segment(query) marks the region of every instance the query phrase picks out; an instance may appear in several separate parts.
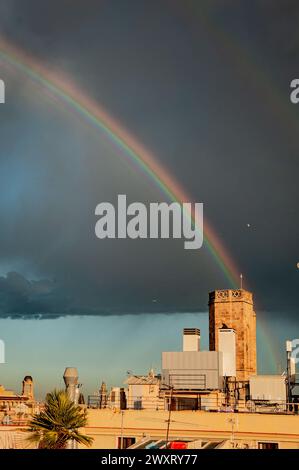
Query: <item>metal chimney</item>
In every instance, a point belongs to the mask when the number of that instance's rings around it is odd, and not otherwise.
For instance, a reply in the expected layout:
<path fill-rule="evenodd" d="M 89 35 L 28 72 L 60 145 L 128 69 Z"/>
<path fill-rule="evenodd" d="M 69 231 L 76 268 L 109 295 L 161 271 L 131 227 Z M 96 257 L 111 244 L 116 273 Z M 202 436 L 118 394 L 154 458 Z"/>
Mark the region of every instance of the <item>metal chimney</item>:
<path fill-rule="evenodd" d="M 66 367 L 65 371 L 63 376 L 66 387 L 66 391 L 69 397 L 74 403 L 78 404 L 79 394 L 78 373 L 77 368 L 71 367 Z"/>

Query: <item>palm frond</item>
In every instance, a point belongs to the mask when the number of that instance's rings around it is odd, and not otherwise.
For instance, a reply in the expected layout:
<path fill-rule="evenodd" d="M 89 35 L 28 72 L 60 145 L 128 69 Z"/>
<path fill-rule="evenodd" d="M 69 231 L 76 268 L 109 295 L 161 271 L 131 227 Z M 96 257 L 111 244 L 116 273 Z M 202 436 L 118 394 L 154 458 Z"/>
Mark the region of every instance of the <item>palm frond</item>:
<path fill-rule="evenodd" d="M 33 416 L 29 425 L 29 430 L 31 434 L 28 439 L 30 442 L 39 443 L 39 447 L 51 449 L 66 448 L 68 441 L 71 440 L 86 446 L 90 446 L 94 439 L 79 432 L 81 427 L 82 429 L 87 423 L 87 417 L 85 411 L 79 406 L 74 404 L 69 398 L 66 392 L 54 390 L 53 392 L 47 394 L 44 411 Z"/>

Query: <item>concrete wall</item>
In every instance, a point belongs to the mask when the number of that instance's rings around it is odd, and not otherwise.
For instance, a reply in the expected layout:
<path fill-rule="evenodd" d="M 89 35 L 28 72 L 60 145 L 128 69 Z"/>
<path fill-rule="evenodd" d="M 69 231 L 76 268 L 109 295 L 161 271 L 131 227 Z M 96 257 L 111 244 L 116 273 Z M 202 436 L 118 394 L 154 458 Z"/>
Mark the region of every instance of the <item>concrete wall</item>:
<path fill-rule="evenodd" d="M 252 447 L 257 447 L 258 442 L 279 442 L 279 448 L 294 448 L 299 449 L 299 416 L 291 415 L 276 415 L 240 413 L 218 413 L 183 411 L 175 412 L 171 412 L 170 439 L 211 440 L 215 439 L 219 440 L 232 439 L 232 419 L 234 423 L 234 438 L 240 445 L 247 442 Z M 138 440 L 144 436 L 148 436 L 161 439 L 165 438 L 168 414 L 166 411 L 126 410 L 122 416 L 120 412 L 113 412 L 109 410 L 88 410 L 89 423 L 84 432 L 95 438 L 93 448 L 116 448 L 118 439 L 121 435 L 122 421 L 123 423 L 123 437 L 134 437 Z"/>
<path fill-rule="evenodd" d="M 277 442 L 280 448 L 290 448 L 299 449 L 299 415 L 281 415 L 238 413 L 212 413 L 199 411 L 195 412 L 189 411 L 171 412 L 170 439 L 180 439 L 201 440 L 205 441 L 210 440 L 232 440 L 232 424 L 234 428 L 234 444 L 241 448 L 248 445 L 251 448 L 258 448 L 258 442 Z M 121 435 L 122 427 L 124 437 L 134 437 L 138 440 L 145 436 L 160 439 L 165 439 L 168 415 L 167 411 L 127 410 L 123 412 L 106 409 L 90 410 L 88 412 L 88 426 L 81 431 L 94 438 L 92 449 L 112 449 L 117 447 L 118 439 Z M 15 442 L 19 448 L 23 448 L 24 442 L 24 433 L 19 431 L 25 426 L 0 426 L 0 446 Z"/>

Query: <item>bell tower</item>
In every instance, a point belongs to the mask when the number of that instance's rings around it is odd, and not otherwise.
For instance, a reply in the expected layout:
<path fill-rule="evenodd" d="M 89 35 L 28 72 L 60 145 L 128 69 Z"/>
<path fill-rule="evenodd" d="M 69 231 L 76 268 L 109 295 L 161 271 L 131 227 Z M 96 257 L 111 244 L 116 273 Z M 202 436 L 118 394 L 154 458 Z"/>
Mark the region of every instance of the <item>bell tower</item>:
<path fill-rule="evenodd" d="M 22 396 L 25 396 L 29 398 L 29 400 L 34 400 L 34 393 L 33 384 L 33 380 L 31 376 L 28 375 L 24 377 L 22 384 Z"/>
<path fill-rule="evenodd" d="M 230 289 L 226 290 L 218 290 L 214 291 L 209 294 L 209 336 L 210 350 L 219 351 L 219 330 L 223 328 L 230 328 L 235 330 L 236 338 L 236 378 L 240 381 L 247 381 L 250 375 L 256 375 L 256 315 L 253 308 L 253 297 L 251 293 L 243 289 L 233 290 Z"/>

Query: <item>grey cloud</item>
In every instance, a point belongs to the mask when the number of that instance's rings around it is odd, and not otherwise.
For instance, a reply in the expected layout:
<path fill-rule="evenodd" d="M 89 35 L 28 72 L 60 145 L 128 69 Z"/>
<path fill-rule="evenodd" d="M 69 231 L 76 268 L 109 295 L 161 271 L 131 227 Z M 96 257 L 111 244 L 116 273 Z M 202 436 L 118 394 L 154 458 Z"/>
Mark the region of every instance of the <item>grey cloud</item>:
<path fill-rule="evenodd" d="M 55 284 L 48 280 L 30 281 L 18 273 L 14 272 L 10 272 L 5 276 L 0 277 L 0 316 L 7 316 L 13 315 L 30 316 L 35 315 L 45 312 L 49 313 L 53 293 L 55 290 Z"/>

